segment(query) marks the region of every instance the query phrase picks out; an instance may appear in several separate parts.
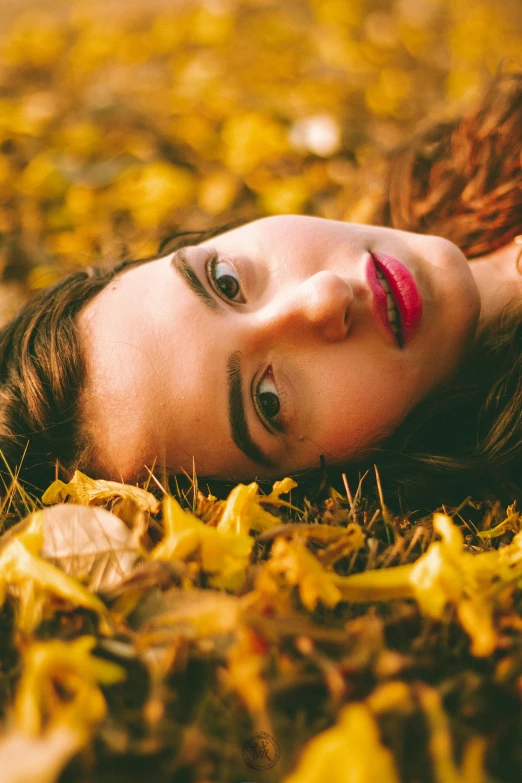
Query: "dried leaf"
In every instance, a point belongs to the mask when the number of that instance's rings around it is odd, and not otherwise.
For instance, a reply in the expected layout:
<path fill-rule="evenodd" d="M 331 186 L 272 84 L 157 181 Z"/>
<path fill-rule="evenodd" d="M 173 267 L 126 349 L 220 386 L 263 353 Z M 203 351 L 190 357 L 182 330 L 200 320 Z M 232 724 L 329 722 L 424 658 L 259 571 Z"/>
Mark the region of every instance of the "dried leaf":
<path fill-rule="evenodd" d="M 12 730 L 0 739 L 0 765 L 3 783 L 54 783 L 58 780 L 60 773 L 73 756 L 82 748 L 83 743 L 82 738 L 77 731 L 66 725 L 57 725 L 39 737 L 29 736 L 17 730 Z"/>
<path fill-rule="evenodd" d="M 147 560 L 134 568 L 128 577 L 119 582 L 104 595 L 107 600 L 117 600 L 111 607 L 112 616 L 126 617 L 133 611 L 146 594 L 152 590 L 164 590 L 173 585 L 175 580 L 182 581 L 186 585 L 190 584 L 192 574 L 189 566 L 180 560 L 169 561 L 157 560 Z"/>
<path fill-rule="evenodd" d="M 462 533 L 449 517 L 443 514 L 435 514 L 433 520 L 434 530 L 441 535 L 442 540 L 433 542 L 428 549 L 415 563 L 343 577 L 334 577 L 333 581 L 340 589 L 344 600 L 380 600 L 401 596 L 406 597 L 411 596 L 416 599 L 423 614 L 434 619 L 443 619 L 447 604 L 455 605 L 461 623 L 471 639 L 471 649 L 474 655 L 486 656 L 492 653 L 499 641 L 493 622 L 495 604 L 503 599 L 504 590 L 513 584 L 522 585 L 522 533 L 517 534 L 510 545 L 500 549 L 473 554 L 465 550 Z"/>
<path fill-rule="evenodd" d="M 43 543 L 40 555 L 68 574 L 86 582 L 88 588 L 94 592 L 107 590 L 117 584 L 130 573 L 139 556 L 138 552 L 132 543 L 132 533 L 122 520 L 113 514 L 101 508 L 92 508 L 68 503 L 57 505 L 50 509 L 44 510 Z"/>
<path fill-rule="evenodd" d="M 227 667 L 223 674 L 223 679 L 227 687 L 234 689 L 250 712 L 256 725 L 269 728 L 266 709 L 268 692 L 267 682 L 263 675 L 266 664 L 266 657 L 265 650 L 260 650 L 257 636 L 251 628 L 239 627 L 237 631 L 237 641 L 227 650 Z"/>
<path fill-rule="evenodd" d="M 436 783 L 467 783 L 465 778 L 458 769 L 453 756 L 451 732 L 449 719 L 445 712 L 439 695 L 435 689 L 423 684 L 419 683 L 416 688 L 419 701 L 425 712 L 430 733 L 429 746 L 433 763 L 433 778 Z M 471 779 L 477 783 L 482 780 L 482 776 Z"/>
<path fill-rule="evenodd" d="M 160 503 L 150 492 L 137 487 L 112 481 L 96 480 L 90 478 L 76 470 L 69 484 L 57 479 L 47 490 L 42 497 L 43 504 L 50 504 L 62 503 L 68 500 L 83 505 L 101 505 L 111 501 L 116 501 L 126 515 L 131 517 L 134 509 L 153 514 L 159 513 Z"/>
<path fill-rule="evenodd" d="M 107 609 L 101 601 L 78 581 L 42 558 L 39 554 L 43 546 L 44 536 L 45 512 L 39 511 L 31 515 L 27 524 L 23 525 L 18 533 L 11 536 L 0 552 L 0 605 L 4 602 L 7 591 L 18 599 L 16 618 L 18 628 L 28 634 L 39 624 L 44 614 L 54 611 L 58 602 L 73 607 L 79 606 L 93 611 L 99 616 L 103 633 L 110 632 Z"/>
<path fill-rule="evenodd" d="M 298 483 L 294 480 L 288 477 L 284 478 L 284 479 L 274 482 L 271 492 L 265 496 L 261 495 L 259 499 L 260 502 L 278 506 L 284 506 L 293 508 L 289 502 L 280 499 L 280 495 L 289 493 L 293 489 L 297 487 Z"/>

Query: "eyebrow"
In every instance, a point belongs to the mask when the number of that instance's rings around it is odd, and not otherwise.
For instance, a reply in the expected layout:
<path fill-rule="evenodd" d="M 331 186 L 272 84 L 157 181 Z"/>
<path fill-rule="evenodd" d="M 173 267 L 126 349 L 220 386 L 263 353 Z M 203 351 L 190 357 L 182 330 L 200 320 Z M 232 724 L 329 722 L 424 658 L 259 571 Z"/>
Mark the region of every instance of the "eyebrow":
<path fill-rule="evenodd" d="M 240 351 L 232 353 L 227 363 L 228 388 L 229 396 L 229 417 L 232 436 L 233 441 L 246 456 L 260 465 L 272 467 L 273 463 L 253 440 L 250 435 L 246 419 L 243 396 L 240 360 L 241 356 Z"/>
<path fill-rule="evenodd" d="M 187 258 L 184 247 L 175 252 L 170 263 L 190 289 L 196 294 L 207 308 L 214 313 L 222 314 L 226 312 L 224 308 L 211 296 L 194 271 Z"/>

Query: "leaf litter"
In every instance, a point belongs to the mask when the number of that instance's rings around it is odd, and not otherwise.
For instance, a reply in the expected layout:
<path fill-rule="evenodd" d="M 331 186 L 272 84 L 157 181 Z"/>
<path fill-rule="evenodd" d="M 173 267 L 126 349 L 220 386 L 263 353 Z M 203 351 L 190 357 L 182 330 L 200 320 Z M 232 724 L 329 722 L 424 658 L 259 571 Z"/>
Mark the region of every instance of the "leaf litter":
<path fill-rule="evenodd" d="M 224 501 L 198 491 L 191 508 L 168 493 L 161 499 L 137 487 L 91 479 L 77 472 L 69 484 L 57 480 L 42 496 L 45 504 L 0 537 L 0 582 L 5 642 L 13 653 L 0 752 L 4 782 L 105 781 L 118 763 L 129 780 L 138 780 L 141 759 L 158 781 L 239 782 L 250 776 L 245 758 L 269 780 L 284 783 L 425 781 L 460 783 L 511 779 L 502 771 L 518 761 L 503 759 L 501 751 L 520 725 L 507 717 L 518 713 L 522 679 L 520 592 L 522 584 L 522 536 L 517 508 L 484 510 L 487 528 L 471 536 L 459 513 L 438 512 L 415 523 L 373 506 L 358 493 L 356 502 L 332 490 L 321 505 L 291 503 L 296 482 L 285 478 L 264 495 L 256 483 L 236 486 Z M 255 766 L 251 748 L 268 766 Z M 496 714 L 496 732 L 487 729 Z"/>

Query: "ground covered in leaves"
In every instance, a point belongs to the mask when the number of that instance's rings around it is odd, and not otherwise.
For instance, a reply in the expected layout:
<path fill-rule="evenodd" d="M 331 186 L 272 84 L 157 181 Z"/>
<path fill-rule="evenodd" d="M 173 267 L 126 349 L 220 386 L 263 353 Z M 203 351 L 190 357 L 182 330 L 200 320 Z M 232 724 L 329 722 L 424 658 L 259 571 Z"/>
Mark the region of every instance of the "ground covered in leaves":
<path fill-rule="evenodd" d="M 96 482 L 77 474 L 70 485 L 54 484 L 41 499 L 29 498 L 15 483 L 2 494 L 0 553 L 0 711 L 0 778 L 3 783 L 141 783 L 145 778 L 160 783 L 375 783 L 510 783 L 522 778 L 521 520 L 517 509 L 467 503 L 422 519 L 397 517 L 353 489 L 304 501 L 287 480 L 265 495 L 253 484 L 218 500 L 192 487 L 186 494 Z M 522 25 L 519 0 L 200 0 L 192 2 L 125 2 L 126 13 L 115 12 L 117 2 L 56 2 L 53 10 L 0 14 L 0 322 L 10 317 L 29 293 L 77 267 L 155 253 L 160 239 L 174 230 L 201 230 L 237 219 L 289 212 L 365 222 L 381 195 L 383 157 L 423 118 L 454 112 L 497 67 L 520 68 Z"/>
<path fill-rule="evenodd" d="M 522 644 L 519 588 L 522 584 L 522 518 L 514 507 L 468 503 L 414 522 L 391 514 L 382 500 L 373 507 L 360 494 L 329 492 L 321 502 L 292 504 L 295 482 L 286 478 L 265 495 L 255 483 L 235 487 L 224 501 L 193 487 L 176 498 L 154 484 L 147 489 L 90 479 L 78 472 L 68 485 L 57 480 L 45 493 L 38 507 L 13 483 L 4 508 L 6 523 L 19 516 L 24 502 L 28 515 L 0 538 L 0 567 L 3 733 L 0 740 L 0 765 L 4 783 L 143 781 L 144 775 L 158 783 L 241 783 L 245 781 L 320 783 L 324 781 L 470 783 L 518 780 L 522 769 L 521 730 Z"/>

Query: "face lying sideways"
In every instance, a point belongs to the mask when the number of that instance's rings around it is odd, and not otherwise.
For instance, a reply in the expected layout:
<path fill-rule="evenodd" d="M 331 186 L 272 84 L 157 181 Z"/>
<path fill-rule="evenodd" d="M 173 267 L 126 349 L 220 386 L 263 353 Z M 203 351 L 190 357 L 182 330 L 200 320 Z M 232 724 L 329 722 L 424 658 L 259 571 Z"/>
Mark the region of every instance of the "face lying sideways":
<path fill-rule="evenodd" d="M 80 332 L 86 364 L 86 388 L 81 402 L 88 436 L 95 441 L 98 470 L 113 478 L 130 480 L 154 462 L 176 472 L 196 470 L 200 476 L 219 476 L 239 480 L 276 477 L 318 465 L 322 454 L 329 464 L 356 459 L 389 436 L 408 412 L 453 373 L 475 332 L 480 308 L 479 295 L 466 259 L 457 247 L 445 239 L 388 229 L 300 216 L 280 216 L 261 219 L 123 273 L 86 305 L 80 316 Z"/>

